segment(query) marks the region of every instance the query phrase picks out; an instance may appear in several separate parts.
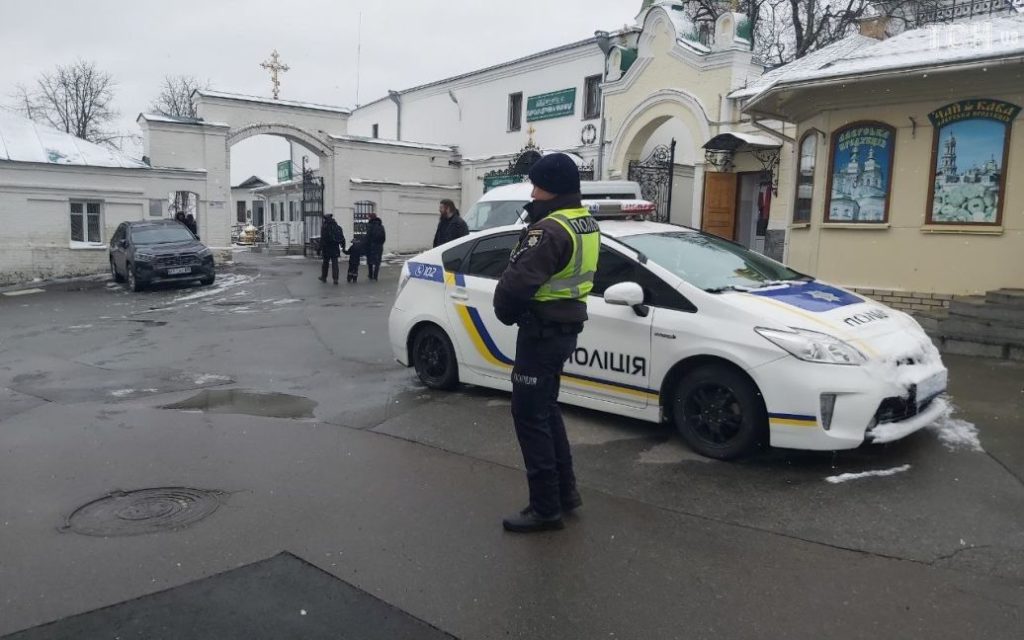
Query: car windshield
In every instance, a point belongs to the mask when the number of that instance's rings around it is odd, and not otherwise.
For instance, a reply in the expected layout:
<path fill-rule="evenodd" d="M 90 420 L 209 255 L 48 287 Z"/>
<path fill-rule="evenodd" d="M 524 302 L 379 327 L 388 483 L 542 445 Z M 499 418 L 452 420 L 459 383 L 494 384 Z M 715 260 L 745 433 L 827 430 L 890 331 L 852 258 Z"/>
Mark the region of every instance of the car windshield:
<path fill-rule="evenodd" d="M 476 203 L 465 216 L 465 220 L 470 231 L 478 231 L 491 228 L 515 224 L 519 219 L 524 207 L 529 201 L 481 201 Z"/>
<path fill-rule="evenodd" d="M 160 244 L 195 241 L 194 237 L 188 229 L 180 225 L 167 225 L 165 226 L 144 227 L 139 229 L 134 229 L 131 234 L 133 242 L 137 245 L 145 245 Z"/>
<path fill-rule="evenodd" d="M 684 280 L 707 291 L 717 292 L 729 289 L 758 288 L 782 281 L 805 280 L 809 278 L 775 261 L 730 242 L 713 236 L 693 232 L 679 231 L 673 232 L 638 235 L 620 239 L 622 243 L 644 254 L 649 260 L 670 271 Z"/>

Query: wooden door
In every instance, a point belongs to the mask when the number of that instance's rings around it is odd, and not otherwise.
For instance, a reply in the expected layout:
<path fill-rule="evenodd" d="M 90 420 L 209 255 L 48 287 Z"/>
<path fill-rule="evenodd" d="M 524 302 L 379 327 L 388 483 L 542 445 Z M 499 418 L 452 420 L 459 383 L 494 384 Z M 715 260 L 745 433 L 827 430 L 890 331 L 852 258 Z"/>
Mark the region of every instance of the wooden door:
<path fill-rule="evenodd" d="M 727 173 L 707 172 L 705 176 L 702 221 L 702 230 L 709 233 L 731 240 L 735 239 L 736 223 L 737 173 Z"/>

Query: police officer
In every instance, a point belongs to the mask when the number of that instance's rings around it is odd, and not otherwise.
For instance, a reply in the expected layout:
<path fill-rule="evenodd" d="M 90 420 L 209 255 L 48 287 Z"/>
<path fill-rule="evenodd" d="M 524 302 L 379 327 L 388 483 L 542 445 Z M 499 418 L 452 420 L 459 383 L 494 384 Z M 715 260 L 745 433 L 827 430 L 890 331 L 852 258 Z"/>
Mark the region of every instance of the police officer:
<path fill-rule="evenodd" d="M 503 520 L 505 530 L 524 533 L 563 528 L 562 515 L 583 505 L 576 487 L 570 448 L 557 400 L 564 361 L 575 351 L 578 336 L 587 320 L 586 302 L 597 266 L 600 238 L 597 223 L 582 206 L 578 167 L 565 153 L 543 156 L 531 169 L 528 176 L 533 185 L 533 201 L 526 206 L 529 225 L 522 233 L 494 295 L 495 316 L 506 325 L 519 324 L 513 373 L 512 413 L 527 472 L 530 502 L 524 510 Z"/>

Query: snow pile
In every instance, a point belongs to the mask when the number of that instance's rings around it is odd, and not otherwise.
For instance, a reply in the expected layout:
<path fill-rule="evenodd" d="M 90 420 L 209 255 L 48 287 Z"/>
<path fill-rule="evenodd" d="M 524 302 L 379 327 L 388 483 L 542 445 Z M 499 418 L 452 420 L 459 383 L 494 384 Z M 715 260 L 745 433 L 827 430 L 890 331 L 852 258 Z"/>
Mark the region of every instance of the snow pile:
<path fill-rule="evenodd" d="M 976 425 L 967 421 L 953 417 L 954 409 L 950 405 L 938 421 L 927 428 L 938 436 L 940 440 L 949 450 L 954 451 L 962 449 L 978 452 L 984 452 L 980 442 L 979 431 Z"/>
<path fill-rule="evenodd" d="M 194 301 L 222 294 L 227 290 L 231 288 L 241 286 L 253 282 L 256 277 L 244 275 L 231 274 L 219 278 L 214 286 L 207 287 L 193 293 L 174 298 L 173 302 L 178 303 Z"/>
<path fill-rule="evenodd" d="M 908 471 L 911 467 L 910 463 L 899 467 L 883 470 L 879 470 L 856 473 L 847 473 L 839 475 L 827 477 L 825 481 L 832 484 L 839 484 L 853 480 L 871 477 L 885 477 L 894 475 Z"/>
<path fill-rule="evenodd" d="M 285 305 L 299 303 L 302 301 L 299 299 L 281 299 L 283 300 L 278 300 L 271 303 L 274 305 Z"/>

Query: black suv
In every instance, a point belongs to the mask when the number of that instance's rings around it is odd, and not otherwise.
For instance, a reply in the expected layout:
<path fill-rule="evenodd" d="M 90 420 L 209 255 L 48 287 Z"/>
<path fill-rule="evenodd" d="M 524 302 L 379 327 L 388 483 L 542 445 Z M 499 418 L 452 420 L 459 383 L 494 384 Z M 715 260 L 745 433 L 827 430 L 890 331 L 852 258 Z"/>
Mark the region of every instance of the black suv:
<path fill-rule="evenodd" d="M 126 281 L 133 291 L 139 291 L 147 285 L 164 282 L 197 280 L 204 285 L 211 285 L 215 279 L 215 269 L 212 251 L 197 239 L 187 227 L 174 220 L 124 222 L 118 228 L 110 241 L 109 252 L 111 272 L 116 282 Z"/>

